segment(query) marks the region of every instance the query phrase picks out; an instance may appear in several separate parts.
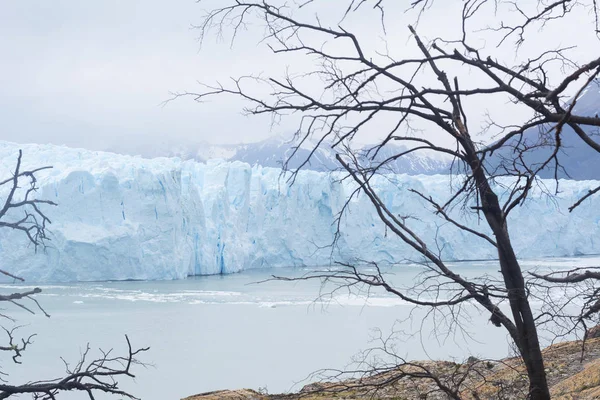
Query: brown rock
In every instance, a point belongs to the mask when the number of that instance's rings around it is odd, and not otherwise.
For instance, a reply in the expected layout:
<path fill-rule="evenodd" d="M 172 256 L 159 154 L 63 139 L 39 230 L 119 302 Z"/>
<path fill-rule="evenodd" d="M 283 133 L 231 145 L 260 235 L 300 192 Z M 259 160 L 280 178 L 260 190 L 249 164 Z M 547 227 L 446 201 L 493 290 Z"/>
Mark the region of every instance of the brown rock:
<path fill-rule="evenodd" d="M 586 338 L 599 338 L 600 336 L 600 325 L 596 325 L 596 326 L 591 328 L 587 330 L 586 334 Z"/>
<path fill-rule="evenodd" d="M 262 400 L 268 398 L 253 390 L 243 389 L 241 390 L 225 390 L 209 392 L 199 394 L 184 398 L 183 400 Z"/>
<path fill-rule="evenodd" d="M 455 388 L 463 400 L 522 399 L 527 398 L 528 384 L 525 367 L 519 357 L 505 359 L 500 362 L 472 359 L 467 363 L 461 364 L 445 361 L 423 361 L 410 363 L 393 370 L 358 379 L 339 382 L 329 382 L 313 383 L 304 387 L 299 393 L 268 395 L 251 390 L 223 391 L 204 393 L 183 400 L 323 400 L 328 399 L 345 400 L 383 400 L 410 399 L 449 400 L 448 395 L 439 389 L 431 379 L 414 378 L 414 374 L 427 370 L 433 372 L 446 386 L 452 386 L 458 382 L 460 386 Z M 543 355 L 552 398 L 560 400 L 585 400 L 600 399 L 600 339 L 589 336 L 584 348 L 582 341 L 556 343 L 543 350 Z M 600 333 L 600 327 L 595 327 L 593 332 Z"/>

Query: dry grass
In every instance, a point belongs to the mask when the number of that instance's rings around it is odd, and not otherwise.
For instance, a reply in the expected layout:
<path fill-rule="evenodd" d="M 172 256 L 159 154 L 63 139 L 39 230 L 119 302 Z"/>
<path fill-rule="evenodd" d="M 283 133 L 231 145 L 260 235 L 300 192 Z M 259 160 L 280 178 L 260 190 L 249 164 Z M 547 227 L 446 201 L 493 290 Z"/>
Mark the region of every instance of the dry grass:
<path fill-rule="evenodd" d="M 308 385 L 300 393 L 281 395 L 264 395 L 252 390 L 220 391 L 202 394 L 189 397 L 184 400 L 320 400 L 327 399 L 350 400 L 366 399 L 375 400 L 411 400 L 416 399 L 443 400 L 449 397 L 441 392 L 431 380 L 404 378 L 400 378 L 394 383 L 385 387 L 381 387 L 376 391 L 362 384 L 372 385 L 399 373 L 400 369 L 396 371 L 379 374 L 362 381 L 350 380 L 339 383 L 319 383 Z M 474 364 L 458 364 L 445 361 L 430 361 L 419 363 L 426 366 L 449 385 L 457 381 L 457 377 L 466 376 L 460 387 L 460 397 L 466 400 L 516 399 L 526 397 L 527 385 L 524 366 L 519 358 L 511 358 L 496 362 L 478 362 Z M 580 341 L 566 342 L 553 345 L 543 351 L 552 397 L 561 400 L 585 400 L 600 399 L 600 338 L 588 340 L 582 361 L 582 349 Z"/>

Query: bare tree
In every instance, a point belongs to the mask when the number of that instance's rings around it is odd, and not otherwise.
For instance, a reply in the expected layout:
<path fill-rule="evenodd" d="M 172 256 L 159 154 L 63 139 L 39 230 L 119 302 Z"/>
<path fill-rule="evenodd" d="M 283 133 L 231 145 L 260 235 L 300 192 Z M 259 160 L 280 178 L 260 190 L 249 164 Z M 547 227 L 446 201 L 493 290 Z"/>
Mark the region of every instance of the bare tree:
<path fill-rule="evenodd" d="M 16 395 L 29 394 L 36 399 L 56 399 L 61 392 L 72 391 L 84 392 L 89 399 L 95 399 L 95 393 L 100 392 L 135 399 L 133 395 L 119 388 L 118 379 L 122 377 L 133 378 L 132 366 L 143 365 L 138 359 L 139 354 L 148 350 L 148 348 L 134 349 L 126 335 L 127 353 L 123 355 L 114 355 L 112 350 L 107 351 L 99 350 L 99 355 L 92 358 L 89 344 L 79 360 L 73 367 L 65 361 L 65 372 L 63 376 L 53 379 L 28 382 L 21 384 L 11 384 L 7 373 L 0 371 L 0 399 L 5 399 Z M 49 238 L 46 225 L 51 224 L 44 207 L 57 205 L 53 201 L 36 198 L 38 188 L 36 174 L 52 167 L 44 167 L 32 169 L 24 169 L 22 163 L 22 151 L 19 150 L 15 168 L 10 178 L 0 182 L 0 196 L 3 200 L 0 212 L 0 227 L 22 232 L 35 250 L 44 249 Z M 25 338 L 17 336 L 19 326 L 8 327 L 2 326 L 8 341 L 0 347 L 0 352 L 8 354 L 14 363 L 20 364 L 23 353 L 29 350 L 34 343 L 35 333 Z M 40 312 L 47 317 L 51 317 L 34 296 L 42 292 L 40 287 L 28 290 L 0 295 L 0 302 L 5 302 L 33 314 Z M 8 271 L 0 269 L 0 273 L 22 283 L 23 278 Z M 17 321 L 4 312 L 0 317 L 13 324 Z"/>
<path fill-rule="evenodd" d="M 319 146 L 329 145 L 338 150 L 337 161 L 357 186 L 353 195 L 366 195 L 386 228 L 420 255 L 428 273 L 413 288 L 397 288 L 388 283 L 383 273 L 367 273 L 349 264 L 341 271 L 310 274 L 307 278 L 334 280 L 343 286 L 365 285 L 385 290 L 416 306 L 446 311 L 451 316 L 465 304 L 472 303 L 489 312 L 491 323 L 507 330 L 525 364 L 529 383 L 528 398 L 549 400 L 550 396 L 538 334 L 540 322 L 529 301 L 536 282 L 529 282 L 516 255 L 508 230 L 511 211 L 524 204 L 533 189 L 544 190 L 550 197 L 558 192 L 558 179 L 553 190 L 537 180 L 541 171 L 553 170 L 555 178 L 563 168 L 560 157 L 565 130 L 570 129 L 589 147 L 600 153 L 600 144 L 589 129 L 600 127 L 599 116 L 576 114 L 577 99 L 600 74 L 600 59 L 596 53 L 583 62 L 570 57 L 572 48 L 557 48 L 551 40 L 542 43 L 523 57 L 494 56 L 495 49 L 512 45 L 513 53 L 524 47 L 531 32 L 543 34 L 578 12 L 588 16 L 590 30 L 598 34 L 598 8 L 595 1 L 559 1 L 464 0 L 460 17 L 453 21 L 460 35 L 426 40 L 419 35 L 418 21 L 438 3 L 431 0 L 407 1 L 407 7 L 416 12 L 416 25 L 408 26 L 411 43 L 387 42 L 386 51 L 375 51 L 361 41 L 361 35 L 344 26 L 358 12 L 376 11 L 384 38 L 387 27 L 401 17 L 386 0 L 349 0 L 337 6 L 342 19 L 332 22 L 320 15 L 324 1 L 312 0 L 300 2 L 232 0 L 210 7 L 198 28 L 202 39 L 214 31 L 219 37 L 231 34 L 232 40 L 257 24 L 266 30 L 262 42 L 280 57 L 299 53 L 316 62 L 314 70 L 296 74 L 285 72 L 280 76 L 248 75 L 234 78 L 228 83 L 207 85 L 199 92 L 177 93 L 201 101 L 216 95 L 234 95 L 248 102 L 245 112 L 252 115 L 270 115 L 275 122 L 286 116 L 300 115 L 295 150 L 311 138 L 317 139 L 313 154 Z M 417 190 L 411 191 L 440 218 L 457 229 L 476 236 L 497 251 L 500 280 L 463 278 L 446 262 L 437 244 L 417 235 L 412 227 L 417 222 L 386 206 L 372 180 L 397 159 L 416 152 L 432 152 L 452 157 L 451 196 L 440 200 Z M 475 103 L 481 104 L 500 98 L 527 117 L 505 122 L 488 115 L 483 128 L 473 126 L 480 116 L 470 111 Z M 391 127 L 366 154 L 358 155 L 353 144 L 362 132 L 380 131 L 391 120 Z M 463 216 L 480 218 L 488 227 L 477 229 L 451 212 L 457 207 L 463 209 Z M 382 149 L 393 142 L 407 144 L 404 150 L 381 160 Z M 568 210 L 572 211 L 600 189 L 593 188 Z M 529 155 L 540 149 L 548 149 L 542 158 L 532 162 Z M 487 132 L 489 139 L 480 141 L 476 135 Z M 509 313 L 500 310 L 505 301 L 509 304 Z M 268 88 L 268 94 L 256 88 L 256 84 Z M 481 46 L 481 35 L 485 35 L 487 45 Z M 495 25 L 482 25 L 482 21 L 494 21 Z M 551 319 L 567 317 L 559 313 Z M 298 170 L 291 173 L 292 182 Z"/>
<path fill-rule="evenodd" d="M 536 290 L 535 295 L 543 304 L 539 318 L 537 323 L 544 323 L 561 324 L 560 337 L 568 336 L 578 329 L 583 330 L 583 347 L 592 328 L 598 324 L 598 318 L 600 310 L 600 288 L 597 284 L 600 280 L 600 267 L 576 267 L 571 269 L 552 271 L 530 271 Z"/>

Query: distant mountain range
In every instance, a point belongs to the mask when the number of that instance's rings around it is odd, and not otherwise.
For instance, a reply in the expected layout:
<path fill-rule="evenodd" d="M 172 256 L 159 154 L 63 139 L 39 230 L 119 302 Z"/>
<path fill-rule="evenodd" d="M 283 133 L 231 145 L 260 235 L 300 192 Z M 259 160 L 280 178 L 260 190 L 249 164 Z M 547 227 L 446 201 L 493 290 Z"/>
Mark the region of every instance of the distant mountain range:
<path fill-rule="evenodd" d="M 259 142 L 241 145 L 209 145 L 201 146 L 194 158 L 199 161 L 205 161 L 210 159 L 219 158 L 229 161 L 241 161 L 253 165 L 258 165 L 281 168 L 284 161 L 287 161 L 287 168 L 293 170 L 299 167 L 309 158 L 309 162 L 301 168 L 320 171 L 338 170 L 341 166 L 336 159 L 337 149 L 333 149 L 326 144 L 320 146 L 311 157 L 310 153 L 315 147 L 315 143 L 311 142 L 305 143 L 293 153 L 295 142 L 288 138 L 277 136 Z M 449 160 L 433 155 L 428 156 L 423 153 L 410 153 L 386 165 L 386 170 L 413 175 L 420 174 L 430 175 L 434 174 L 447 173 Z M 368 152 L 370 145 L 356 151 L 363 165 L 374 165 L 394 155 L 406 150 L 408 148 L 391 143 L 387 145 L 374 157 Z"/>
<path fill-rule="evenodd" d="M 290 136 L 275 136 L 259 142 L 233 145 L 217 145 L 201 143 L 183 145 L 154 147 L 146 149 L 137 147 L 142 156 L 151 158 L 161 156 L 179 157 L 183 159 L 193 159 L 203 162 L 213 159 L 220 159 L 228 161 L 241 161 L 253 165 L 281 168 L 286 160 L 288 169 L 295 170 L 309 157 L 310 152 L 314 149 L 315 143 L 310 141 L 302 145 L 292 157 L 293 148 L 296 143 Z M 562 148 L 558 156 L 559 161 L 564 169 L 559 170 L 558 177 L 580 180 L 593 179 L 600 180 L 600 155 L 588 146 L 568 127 L 564 127 L 562 134 Z M 404 155 L 387 165 L 386 171 L 414 175 L 447 174 L 451 169 L 451 159 L 437 153 L 428 153 L 420 151 Z M 340 166 L 335 157 L 338 151 L 323 143 L 310 158 L 309 162 L 302 167 L 305 169 L 323 171 L 338 170 Z M 575 110 L 580 115 L 596 115 L 600 110 L 600 83 L 594 82 L 578 99 Z M 406 150 L 405 146 L 390 142 L 373 158 L 373 152 L 368 152 L 369 145 L 355 151 L 362 165 L 376 165 L 382 161 Z M 547 158 L 553 149 L 554 139 L 553 135 L 549 135 L 548 145 L 526 154 L 525 160 L 528 165 L 538 164 Z M 498 150 L 486 161 L 488 169 L 497 166 L 503 157 L 508 158 L 513 157 L 510 148 Z M 523 139 L 525 143 L 537 143 L 539 136 L 538 128 L 524 132 Z M 544 178 L 554 178 L 554 169 L 550 167 L 542 171 L 540 176 Z M 588 133 L 600 142 L 600 134 L 596 134 L 597 128 L 587 128 Z"/>
<path fill-rule="evenodd" d="M 565 125 L 561 133 L 561 149 L 557 156 L 558 160 L 562 167 L 558 171 L 557 178 L 568 178 L 578 180 L 600 180 L 600 154 L 589 146 L 569 127 Z M 596 116 L 600 111 L 600 81 L 594 81 L 579 97 L 574 108 L 574 114 L 586 116 Z M 553 132 L 546 138 L 547 144 L 525 154 L 524 160 L 526 164 L 532 166 L 540 165 L 553 153 L 555 142 L 555 137 Z M 531 145 L 538 143 L 540 132 L 537 127 L 524 132 L 523 143 Z M 487 162 L 490 167 L 496 165 L 501 157 L 513 157 L 511 150 L 507 148 L 495 153 L 493 157 Z M 594 140 L 600 143 L 600 128 L 592 127 L 583 127 L 584 131 Z M 551 164 L 539 173 L 539 177 L 544 178 L 554 178 L 555 164 Z"/>
<path fill-rule="evenodd" d="M 257 164 L 272 167 L 281 167 L 283 161 L 289 159 L 288 168 L 295 169 L 307 158 L 315 144 L 311 143 L 303 145 L 290 160 L 293 142 L 290 138 L 274 137 L 260 142 L 242 145 L 216 146 L 208 145 L 200 147 L 194 158 L 204 161 L 213 158 L 220 158 L 231 161 L 238 160 L 252 165 Z M 562 146 L 557 158 L 562 167 L 558 172 L 558 177 L 579 180 L 600 179 L 600 154 L 583 142 L 570 127 L 565 126 L 561 134 Z M 390 163 L 386 170 L 414 175 L 447 174 L 451 169 L 451 159 L 442 157 L 438 154 L 429 154 L 421 151 L 407 154 Z M 595 81 L 581 94 L 573 111 L 580 115 L 594 116 L 600 112 L 600 82 Z M 312 156 L 309 164 L 302 168 L 321 171 L 339 169 L 339 165 L 335 157 L 337 151 L 324 144 Z M 357 153 L 362 164 L 370 163 L 373 165 L 408 149 L 401 145 L 390 143 L 383 148 L 373 160 L 367 157 L 368 145 L 361 149 Z M 554 135 L 550 134 L 548 140 L 548 144 L 526 154 L 525 161 L 528 165 L 540 165 L 553 151 Z M 513 156 L 508 148 L 497 152 L 488 161 L 488 168 L 498 164 L 500 158 Z M 539 130 L 535 128 L 525 132 L 523 139 L 525 143 L 536 143 L 539 139 Z M 600 129 L 589 127 L 584 129 L 595 141 L 600 141 Z M 553 178 L 555 172 L 552 164 L 540 173 L 541 178 Z"/>

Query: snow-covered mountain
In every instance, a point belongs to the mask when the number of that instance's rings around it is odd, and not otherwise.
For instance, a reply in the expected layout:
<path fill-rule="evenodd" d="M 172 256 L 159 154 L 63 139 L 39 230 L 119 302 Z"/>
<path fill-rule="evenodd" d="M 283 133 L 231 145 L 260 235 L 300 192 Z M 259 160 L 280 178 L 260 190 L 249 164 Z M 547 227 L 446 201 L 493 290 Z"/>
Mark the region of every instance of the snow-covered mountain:
<path fill-rule="evenodd" d="M 228 161 L 240 161 L 256 166 L 279 168 L 287 161 L 287 169 L 295 170 L 306 161 L 316 145 L 315 139 L 304 142 L 292 157 L 293 149 L 298 142 L 289 136 L 282 135 L 271 137 L 259 142 L 236 145 L 215 145 L 202 143 L 191 146 L 181 146 L 173 148 L 164 155 L 173 156 L 200 161 L 216 159 Z M 583 142 L 570 127 L 565 126 L 562 131 L 562 148 L 557 157 L 562 167 L 558 172 L 558 177 L 579 180 L 600 180 L 600 154 Z M 420 151 L 404 155 L 386 165 L 385 171 L 413 175 L 447 174 L 451 169 L 451 160 L 439 154 Z M 338 170 L 340 166 L 336 159 L 336 155 L 341 149 L 332 149 L 330 143 L 324 142 L 317 149 L 303 169 L 324 172 Z M 581 115 L 595 116 L 600 112 L 600 81 L 595 81 L 579 96 L 574 111 Z M 390 142 L 376 154 L 368 151 L 373 146 L 365 146 L 354 151 L 362 165 L 377 165 L 382 161 L 407 150 L 405 146 Z M 531 166 L 544 162 L 553 150 L 554 136 L 549 134 L 547 145 L 528 152 L 523 160 Z M 510 158 L 514 156 L 508 147 L 497 152 L 487 160 L 488 167 L 494 168 L 503 157 Z M 524 143 L 533 144 L 539 142 L 539 132 L 537 128 L 526 131 L 524 135 Z M 600 141 L 600 129 L 589 127 L 584 129 L 595 141 Z M 540 173 L 541 178 L 554 178 L 553 164 Z"/>
<path fill-rule="evenodd" d="M 335 218 L 356 188 L 351 180 L 340 180 L 341 174 L 301 170 L 293 186 L 286 185 L 279 169 L 250 165 L 240 162 L 210 161 L 206 163 L 164 157 L 151 159 L 49 145 L 22 145 L 0 141 L 0 172 L 5 176 L 13 169 L 19 147 L 23 150 L 23 168 L 53 165 L 53 169 L 38 173 L 39 197 L 55 201 L 58 207 L 45 206 L 44 210 L 52 222 L 48 247 L 34 252 L 21 232 L 0 228 L 0 268 L 24 277 L 30 282 L 141 279 L 182 279 L 189 275 L 229 273 L 251 268 L 267 268 L 289 266 L 324 266 L 335 260 L 342 261 L 369 260 L 384 263 L 394 263 L 418 258 L 410 248 L 385 229 L 366 195 L 354 196 L 342 216 L 337 244 L 331 248 L 337 224 Z M 563 211 L 598 182 L 562 181 L 560 194 L 551 202 L 537 187 L 532 191 L 526 204 L 515 209 L 509 218 L 520 222 L 509 226 L 518 257 L 564 256 L 600 253 L 600 226 L 597 222 L 600 196 L 589 198 L 573 215 Z M 393 213 L 411 216 L 411 228 L 448 260 L 486 259 L 498 256 L 495 249 L 484 240 L 454 228 L 432 213 L 422 199 L 407 189 L 414 188 L 437 199 L 449 198 L 450 183 L 444 175 L 416 176 L 390 175 L 376 177 L 370 182 Z M 457 207 L 451 214 L 472 227 L 485 231 L 478 218 Z"/>
<path fill-rule="evenodd" d="M 299 167 L 309 158 L 309 162 L 302 166 L 303 169 L 323 172 L 339 170 L 341 166 L 336 159 L 336 155 L 339 151 L 343 154 L 343 149 L 332 149 L 329 143 L 322 143 L 310 157 L 310 153 L 317 147 L 315 141 L 308 141 L 304 143 L 294 152 L 296 142 L 291 138 L 283 136 L 275 136 L 259 142 L 239 145 L 214 145 L 206 144 L 200 145 L 194 159 L 198 161 L 205 161 L 213 159 L 219 159 L 227 161 L 240 161 L 255 166 L 259 165 L 265 167 L 281 168 L 286 161 L 288 170 L 294 170 Z M 438 155 L 420 152 L 418 153 L 410 153 L 386 165 L 386 172 L 403 173 L 411 175 L 422 175 L 442 174 L 448 172 L 449 160 Z M 378 163 L 408 149 L 392 142 L 388 144 L 376 154 L 370 150 L 373 146 L 365 146 L 356 150 L 361 165 L 378 165 Z"/>
<path fill-rule="evenodd" d="M 259 165 L 265 167 L 281 168 L 285 161 L 289 169 L 296 169 L 307 159 L 316 145 L 313 141 L 308 141 L 302 144 L 292 156 L 296 144 L 293 138 L 280 135 L 268 138 L 259 142 L 236 145 L 216 145 L 206 144 L 200 145 L 196 154 L 195 161 L 207 161 L 213 159 L 220 159 L 226 161 L 241 161 L 254 166 Z M 312 156 L 309 163 L 303 167 L 309 170 L 324 171 L 336 170 L 339 166 L 335 158 L 335 151 L 330 146 L 321 145 Z"/>
<path fill-rule="evenodd" d="M 594 116 L 600 113 L 600 80 L 595 80 L 584 90 L 577 100 L 574 110 L 575 113 L 581 115 Z"/>
<path fill-rule="evenodd" d="M 600 154 L 585 143 L 569 126 L 565 125 L 561 132 L 561 149 L 557 156 L 561 167 L 557 170 L 558 178 L 566 178 L 578 180 L 600 180 Z M 594 116 L 600 114 L 600 81 L 593 81 L 579 97 L 574 108 L 575 114 L 587 116 Z M 554 150 L 555 142 L 555 136 L 553 132 L 544 135 L 545 145 L 537 148 L 533 151 L 528 151 L 524 157 L 525 163 L 530 166 L 538 166 L 547 160 Z M 522 140 L 522 144 L 534 146 L 540 143 L 540 131 L 537 127 L 525 131 L 523 138 L 515 138 L 515 140 Z M 515 156 L 510 148 L 498 150 L 488 161 L 488 166 L 493 167 L 497 165 L 503 157 L 510 159 Z M 600 128 L 592 127 L 581 127 L 596 142 L 600 143 Z M 553 178 L 555 173 L 555 163 L 551 164 L 539 173 L 541 178 Z"/>
<path fill-rule="evenodd" d="M 292 157 L 293 148 L 298 142 L 291 136 L 279 135 L 255 143 L 217 145 L 206 143 L 171 144 L 167 143 L 158 144 L 146 143 L 136 144 L 136 148 L 126 152 L 138 154 L 148 158 L 164 156 L 204 162 L 217 159 L 225 161 L 240 161 L 255 166 L 279 168 L 287 161 L 288 170 L 295 170 L 306 160 L 316 144 L 314 138 L 302 144 Z M 559 160 L 564 169 L 559 170 L 559 177 L 579 180 L 592 179 L 600 179 L 600 154 L 585 144 L 569 127 L 565 126 L 562 133 L 563 147 L 559 155 Z M 404 155 L 386 166 L 386 172 L 402 173 L 417 175 L 447 174 L 451 169 L 451 160 L 438 154 L 421 151 Z M 322 143 L 310 158 L 310 162 L 304 165 L 302 169 L 318 171 L 336 171 L 341 167 L 335 158 L 340 149 L 332 149 L 328 143 Z M 578 99 L 575 109 L 578 114 L 591 116 L 600 113 L 600 82 L 593 82 Z M 362 165 L 376 165 L 382 161 L 406 150 L 407 148 L 390 141 L 372 160 L 373 153 L 368 151 L 372 146 L 354 149 Z M 539 148 L 526 154 L 525 161 L 529 164 L 535 164 L 545 160 L 552 150 L 553 137 L 549 137 L 548 146 Z M 509 148 L 497 152 L 487 160 L 488 167 L 492 168 L 497 165 L 502 157 L 514 157 Z M 528 143 L 537 143 L 539 134 L 537 129 L 532 129 L 524 133 L 524 141 Z M 586 127 L 586 131 L 600 142 L 600 129 Z M 542 178 L 551 178 L 555 175 L 553 169 L 548 168 L 540 174 Z"/>

